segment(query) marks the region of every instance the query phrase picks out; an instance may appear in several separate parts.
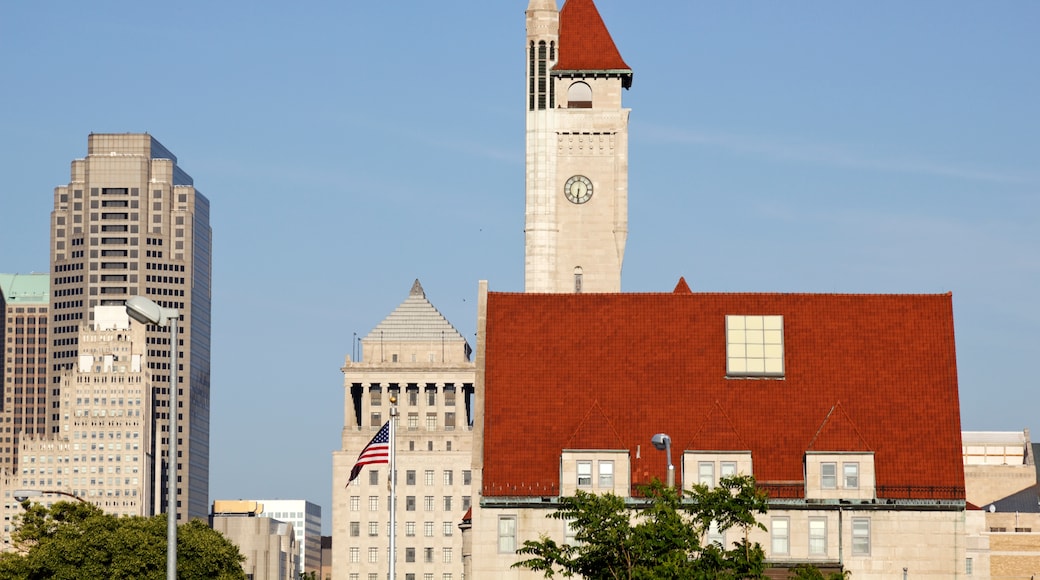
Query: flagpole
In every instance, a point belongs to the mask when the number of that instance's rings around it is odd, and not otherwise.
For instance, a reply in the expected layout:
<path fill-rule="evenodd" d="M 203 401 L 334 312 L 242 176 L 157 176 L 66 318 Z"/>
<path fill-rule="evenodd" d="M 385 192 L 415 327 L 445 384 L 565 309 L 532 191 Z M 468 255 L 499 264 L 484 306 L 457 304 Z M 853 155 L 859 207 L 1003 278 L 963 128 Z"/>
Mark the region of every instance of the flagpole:
<path fill-rule="evenodd" d="M 396 441 L 396 427 L 398 411 L 396 395 L 391 395 L 390 400 L 389 443 L 389 464 L 390 504 L 389 508 L 390 528 L 389 551 L 389 580 L 396 580 L 395 572 L 396 564 Z"/>

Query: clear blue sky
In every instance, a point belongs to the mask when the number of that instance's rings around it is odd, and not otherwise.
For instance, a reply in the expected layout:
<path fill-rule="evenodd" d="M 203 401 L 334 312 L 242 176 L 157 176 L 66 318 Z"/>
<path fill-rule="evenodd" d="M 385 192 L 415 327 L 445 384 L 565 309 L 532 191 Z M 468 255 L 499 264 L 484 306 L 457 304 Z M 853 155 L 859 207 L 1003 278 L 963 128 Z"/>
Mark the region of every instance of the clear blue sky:
<path fill-rule="evenodd" d="M 474 343 L 477 280 L 488 279 L 493 290 L 523 289 L 524 117 L 524 0 L 365 2 L 101 2 L 5 2 L 0 14 L 0 272 L 47 271 L 48 222 L 54 186 L 68 183 L 70 160 L 84 156 L 89 132 L 150 132 L 172 151 L 212 203 L 214 258 L 211 498 L 303 498 L 322 504 L 327 530 L 331 519 L 331 452 L 339 447 L 343 416 L 342 364 L 355 332 L 363 336 L 406 297 L 413 279 L 420 278 L 432 302 Z M 1040 285 L 1040 3 L 1029 1 L 712 2 L 596 0 L 602 14 L 635 77 L 625 105 L 632 108 L 630 150 L 630 236 L 623 277 L 625 291 L 670 291 L 682 275 L 694 290 L 871 293 L 954 293 L 963 428 L 972 430 L 1039 428 Z"/>

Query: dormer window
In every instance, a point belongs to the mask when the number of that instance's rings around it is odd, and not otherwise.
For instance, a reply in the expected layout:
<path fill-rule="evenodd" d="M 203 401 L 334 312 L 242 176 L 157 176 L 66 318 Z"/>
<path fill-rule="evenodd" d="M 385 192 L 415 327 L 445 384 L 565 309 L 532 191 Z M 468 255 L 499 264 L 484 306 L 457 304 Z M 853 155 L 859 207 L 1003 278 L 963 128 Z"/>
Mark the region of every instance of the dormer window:
<path fill-rule="evenodd" d="M 578 81 L 571 84 L 568 90 L 568 108 L 592 108 L 592 89 L 587 83 Z"/>

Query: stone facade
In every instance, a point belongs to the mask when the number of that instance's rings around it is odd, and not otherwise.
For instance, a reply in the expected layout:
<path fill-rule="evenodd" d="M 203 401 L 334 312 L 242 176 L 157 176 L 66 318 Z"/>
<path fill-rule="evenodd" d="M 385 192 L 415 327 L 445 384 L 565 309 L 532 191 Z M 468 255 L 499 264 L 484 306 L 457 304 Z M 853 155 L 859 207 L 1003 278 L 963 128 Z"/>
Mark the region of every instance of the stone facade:
<path fill-rule="evenodd" d="M 430 304 L 417 280 L 406 300 L 361 341 L 361 359 L 355 362 L 348 357 L 343 368 L 345 421 L 341 451 L 333 453 L 333 531 L 332 560 L 333 580 L 381 580 L 388 573 L 389 531 L 388 466 L 370 465 L 348 486 L 349 473 L 360 452 L 389 418 L 393 396 L 399 413 L 396 430 L 397 491 L 396 526 L 396 572 L 398 580 L 422 580 L 432 573 L 437 580 L 463 579 L 462 538 L 457 526 L 472 502 L 473 487 L 471 483 L 473 364 L 469 359 L 471 349 L 460 333 Z"/>
<path fill-rule="evenodd" d="M 241 566 L 250 580 L 294 580 L 298 579 L 297 562 L 299 552 L 292 524 L 266 517 L 256 517 L 241 515 L 216 515 L 211 518 L 211 527 L 225 536 L 238 547 L 245 559 Z"/>
<path fill-rule="evenodd" d="M 180 364 L 178 370 L 180 413 L 178 450 L 179 460 L 178 517 L 183 520 L 208 517 L 211 266 L 212 242 L 208 199 L 195 189 L 192 178 L 178 166 L 176 157 L 149 134 L 90 134 L 87 157 L 72 161 L 70 183 L 54 188 L 50 243 L 51 273 L 51 312 L 48 333 L 52 343 L 47 380 L 52 386 L 48 408 L 58 403 L 62 375 L 74 369 L 80 353 L 77 340 L 81 327 L 91 327 L 96 306 L 122 306 L 129 297 L 141 294 L 165 308 L 179 309 Z M 147 327 L 150 380 L 155 390 L 151 411 L 153 436 L 165 450 L 167 434 L 161 431 L 168 424 L 169 328 Z M 164 484 L 158 505 L 166 506 Z M 49 424 L 49 433 L 58 434 L 58 424 Z M 166 482 L 166 475 L 155 469 L 157 479 Z"/>

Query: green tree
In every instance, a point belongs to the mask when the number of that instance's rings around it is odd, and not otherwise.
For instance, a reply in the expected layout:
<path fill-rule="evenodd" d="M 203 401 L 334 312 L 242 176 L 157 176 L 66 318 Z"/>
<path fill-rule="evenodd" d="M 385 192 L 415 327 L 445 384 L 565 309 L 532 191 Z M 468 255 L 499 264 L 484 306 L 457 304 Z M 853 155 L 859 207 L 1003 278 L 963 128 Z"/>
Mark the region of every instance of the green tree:
<path fill-rule="evenodd" d="M 716 580 L 763 578 L 765 553 L 758 544 L 749 542 L 748 535 L 752 528 L 766 529 L 755 518 L 767 510 L 766 498 L 749 476 L 724 477 L 717 488 L 696 485 L 688 492 L 667 487 L 656 481 L 641 489 L 644 500 L 633 506 L 627 506 L 622 498 L 612 494 L 597 495 L 579 491 L 574 496 L 561 498 L 561 506 L 546 517 L 567 521 L 574 532 L 574 544 L 560 544 L 547 537 L 525 542 L 517 553 L 527 557 L 512 566 L 544 573 L 545 578 L 578 576 L 591 580 L 711 579 Z M 737 528 L 743 536 L 729 548 L 715 544 L 700 546 L 700 539 L 714 521 L 720 532 Z"/>
<path fill-rule="evenodd" d="M 166 516 L 145 517 L 119 517 L 105 513 L 94 505 L 78 502 L 58 502 L 50 508 L 25 502 L 26 511 L 19 519 L 11 540 L 18 551 L 0 555 L 0 578 L 16 580 L 132 580 L 164 580 L 166 572 Z M 223 536 L 200 521 L 195 520 L 178 527 L 178 580 L 245 580 L 245 575 L 241 567 L 243 557 L 236 546 Z"/>
<path fill-rule="evenodd" d="M 826 575 L 813 565 L 807 564 L 800 564 L 791 569 L 795 579 L 802 580 L 844 580 L 850 577 L 850 572 L 846 571 L 840 572 L 832 572 Z"/>

